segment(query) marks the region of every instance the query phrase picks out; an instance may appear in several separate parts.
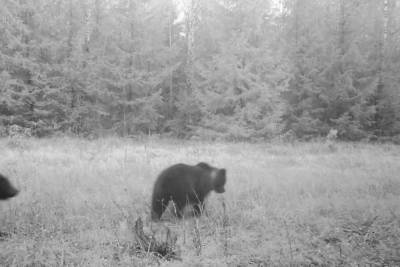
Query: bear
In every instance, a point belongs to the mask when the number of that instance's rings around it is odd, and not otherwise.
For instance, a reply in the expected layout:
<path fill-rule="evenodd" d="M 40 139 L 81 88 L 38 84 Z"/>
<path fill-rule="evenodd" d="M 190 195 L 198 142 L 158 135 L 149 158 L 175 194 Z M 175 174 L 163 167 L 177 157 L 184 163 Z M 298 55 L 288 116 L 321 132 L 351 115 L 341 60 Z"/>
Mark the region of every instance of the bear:
<path fill-rule="evenodd" d="M 0 175 L 0 200 L 5 200 L 16 196 L 19 192 L 10 182 L 6 177 L 1 174 Z"/>
<path fill-rule="evenodd" d="M 213 167 L 206 163 L 201 162 L 196 165 L 189 165 L 181 163 L 173 165 L 162 171 L 154 184 L 151 207 L 151 218 L 155 221 L 160 219 L 166 208 L 170 200 L 174 202 L 176 210 L 176 214 L 178 218 L 182 218 L 184 207 L 188 204 L 193 206 L 195 215 L 199 216 L 204 209 L 204 201 L 206 197 L 211 191 L 215 191 L 217 193 L 225 193 L 226 174 L 226 170 Z"/>

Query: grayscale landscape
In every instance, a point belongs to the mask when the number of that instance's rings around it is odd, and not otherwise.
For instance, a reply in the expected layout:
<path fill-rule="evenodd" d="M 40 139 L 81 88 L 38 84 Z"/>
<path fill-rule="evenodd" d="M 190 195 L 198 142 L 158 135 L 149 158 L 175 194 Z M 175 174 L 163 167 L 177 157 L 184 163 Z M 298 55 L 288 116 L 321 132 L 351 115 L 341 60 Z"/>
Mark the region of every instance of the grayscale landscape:
<path fill-rule="evenodd" d="M 400 0 L 0 0 L 0 266 L 290 266 L 400 266 Z"/>

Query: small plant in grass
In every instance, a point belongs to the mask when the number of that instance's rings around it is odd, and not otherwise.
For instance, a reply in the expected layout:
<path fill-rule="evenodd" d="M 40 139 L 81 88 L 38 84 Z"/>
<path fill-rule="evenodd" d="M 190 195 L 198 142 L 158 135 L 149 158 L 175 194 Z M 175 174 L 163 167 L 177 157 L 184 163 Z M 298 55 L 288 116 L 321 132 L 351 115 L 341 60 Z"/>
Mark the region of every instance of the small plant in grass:
<path fill-rule="evenodd" d="M 135 240 L 138 252 L 146 253 L 153 253 L 157 256 L 159 256 L 167 260 L 175 259 L 179 259 L 175 249 L 176 249 L 177 236 L 173 234 L 169 228 L 167 228 L 167 232 L 166 236 L 165 241 L 160 241 L 155 239 L 154 235 L 149 235 L 144 233 L 143 228 L 143 222 L 140 217 L 136 220 L 134 228 Z"/>

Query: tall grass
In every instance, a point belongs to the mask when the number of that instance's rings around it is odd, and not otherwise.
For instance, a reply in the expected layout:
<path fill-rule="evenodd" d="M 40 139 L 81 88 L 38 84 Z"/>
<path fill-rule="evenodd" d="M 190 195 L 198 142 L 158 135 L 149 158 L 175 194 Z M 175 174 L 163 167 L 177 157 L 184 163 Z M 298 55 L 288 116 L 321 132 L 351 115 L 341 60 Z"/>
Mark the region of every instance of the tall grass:
<path fill-rule="evenodd" d="M 0 242 L 0 266 L 55 266 L 66 265 L 89 266 L 146 266 L 159 264 L 169 266 L 308 266 L 369 265 L 400 265 L 400 147 L 387 145 L 343 144 L 328 145 L 317 143 L 287 145 L 279 144 L 237 144 L 190 142 L 174 140 L 154 140 L 136 141 L 124 139 L 105 139 L 90 141 L 66 138 L 42 140 L 0 139 L 0 172 L 10 177 L 21 191 L 17 198 L 0 203 L 0 231 L 12 234 Z M 226 168 L 228 177 L 225 195 L 210 194 L 207 205 L 208 215 L 196 220 L 192 218 L 180 221 L 168 216 L 165 222 L 152 224 L 149 220 L 149 208 L 153 182 L 162 169 L 177 162 L 194 163 L 205 161 L 213 165 Z M 177 237 L 180 261 L 167 261 L 148 254 L 140 255 L 133 250 L 132 223 L 138 216 L 143 218 L 148 231 L 160 233 L 166 224 Z"/>

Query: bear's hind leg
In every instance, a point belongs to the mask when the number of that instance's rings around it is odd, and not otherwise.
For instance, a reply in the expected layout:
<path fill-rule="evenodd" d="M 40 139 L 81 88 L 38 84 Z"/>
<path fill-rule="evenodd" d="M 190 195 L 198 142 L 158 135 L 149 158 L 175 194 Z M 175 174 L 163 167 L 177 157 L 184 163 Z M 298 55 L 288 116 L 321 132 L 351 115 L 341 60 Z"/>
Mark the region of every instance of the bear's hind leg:
<path fill-rule="evenodd" d="M 205 213 L 205 203 L 203 202 L 199 202 L 193 205 L 193 215 L 197 217 L 198 217 Z"/>

